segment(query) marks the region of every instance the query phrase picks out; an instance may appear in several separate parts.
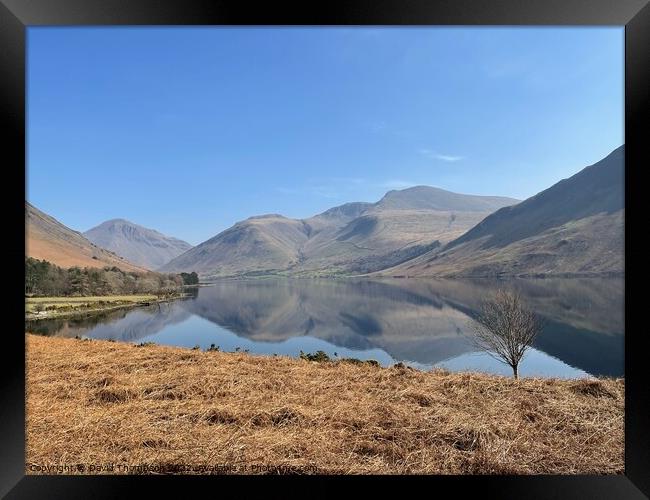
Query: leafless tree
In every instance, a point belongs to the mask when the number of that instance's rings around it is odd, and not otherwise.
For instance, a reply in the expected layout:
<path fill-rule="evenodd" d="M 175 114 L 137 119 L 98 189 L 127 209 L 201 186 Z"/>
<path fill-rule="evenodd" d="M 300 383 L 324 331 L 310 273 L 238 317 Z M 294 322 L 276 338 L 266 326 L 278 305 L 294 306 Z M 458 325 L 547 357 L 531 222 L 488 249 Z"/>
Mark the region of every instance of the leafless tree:
<path fill-rule="evenodd" d="M 533 343 L 537 335 L 542 330 L 542 323 L 538 316 L 526 307 L 521 298 L 519 292 L 500 289 L 489 299 L 484 301 L 481 305 L 478 316 L 472 326 L 474 332 L 473 343 L 499 361 L 509 365 L 513 371 L 514 378 L 518 378 L 518 366 L 526 351 Z"/>

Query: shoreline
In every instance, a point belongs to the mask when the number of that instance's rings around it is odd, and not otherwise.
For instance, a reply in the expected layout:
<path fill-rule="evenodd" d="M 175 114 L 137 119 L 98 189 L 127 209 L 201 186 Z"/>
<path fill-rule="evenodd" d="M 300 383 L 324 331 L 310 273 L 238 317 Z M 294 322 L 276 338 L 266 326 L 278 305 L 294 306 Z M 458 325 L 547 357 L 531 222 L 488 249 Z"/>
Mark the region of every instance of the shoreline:
<path fill-rule="evenodd" d="M 252 281 L 274 279 L 319 280 L 366 280 L 370 281 L 389 280 L 472 280 L 512 281 L 517 280 L 541 280 L 564 279 L 625 279 L 625 272 L 618 272 L 595 273 L 565 273 L 551 274 L 541 273 L 510 275 L 493 275 L 489 276 L 483 275 L 443 276 L 417 276 L 372 274 L 374 275 L 310 275 L 292 274 L 236 275 L 208 277 L 199 286 L 210 286 L 217 282 L 236 281 Z"/>
<path fill-rule="evenodd" d="M 186 464 L 198 469 L 184 470 L 164 469 L 169 473 L 206 473 L 208 465 L 234 466 L 218 473 L 263 473 L 253 466 L 287 467 L 286 472 L 333 474 L 622 474 L 624 470 L 624 379 L 569 380 L 524 378 L 516 381 L 509 377 L 475 373 L 425 372 L 398 366 L 383 368 L 364 363 L 318 362 L 286 357 L 261 357 L 242 353 L 208 352 L 174 347 L 46 337 L 26 334 L 27 374 L 27 437 L 26 474 L 49 473 L 41 467 L 61 466 L 70 463 L 130 465 L 145 464 L 161 467 Z M 118 473 L 116 469 L 94 471 L 107 474 Z M 131 473 L 152 471 L 139 468 Z"/>
<path fill-rule="evenodd" d="M 57 299 L 76 299 L 70 304 L 79 303 L 84 303 L 84 299 L 89 299 L 88 302 L 106 302 L 102 306 L 84 309 L 59 311 L 55 310 L 35 312 L 35 313 L 25 310 L 25 321 L 36 321 L 50 319 L 75 318 L 90 316 L 100 313 L 123 309 L 129 309 L 139 307 L 145 307 L 155 304 L 165 303 L 189 298 L 192 294 L 182 293 L 177 296 L 161 298 L 159 299 L 152 295 L 142 300 L 137 299 L 133 300 L 115 299 L 115 297 L 127 297 L 129 296 L 68 297 L 64 298 L 58 297 L 39 297 L 39 302 L 45 304 L 46 307 L 58 302 Z M 134 296 L 140 298 L 146 296 Z M 26 298 L 26 305 L 28 302 L 28 298 Z"/>

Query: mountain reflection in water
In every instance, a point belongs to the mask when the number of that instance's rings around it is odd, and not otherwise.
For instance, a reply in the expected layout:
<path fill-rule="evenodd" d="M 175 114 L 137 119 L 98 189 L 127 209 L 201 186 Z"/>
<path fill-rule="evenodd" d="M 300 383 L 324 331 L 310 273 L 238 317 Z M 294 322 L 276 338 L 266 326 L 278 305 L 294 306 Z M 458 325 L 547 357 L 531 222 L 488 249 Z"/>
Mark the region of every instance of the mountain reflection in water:
<path fill-rule="evenodd" d="M 406 279 L 367 280 L 326 280 L 269 279 L 244 281 L 221 281 L 199 289 L 195 298 L 133 310 L 119 311 L 84 320 L 48 320 L 26 324 L 27 330 L 37 333 L 70 337 L 79 336 L 135 342 L 147 341 L 188 347 L 218 345 L 224 350 L 247 349 L 252 353 L 297 356 L 301 351 L 323 350 L 333 357 L 352 357 L 377 360 L 385 365 L 402 360 L 425 370 L 437 364 L 453 370 L 469 369 L 510 374 L 510 369 L 483 353 L 476 353 L 468 339 L 471 324 L 481 300 L 498 287 L 513 287 L 519 290 L 531 308 L 546 320 L 544 329 L 522 363 L 520 374 L 568 377 L 591 375 L 623 376 L 624 347 L 624 283 L 622 279 L 552 279 L 493 281 Z"/>

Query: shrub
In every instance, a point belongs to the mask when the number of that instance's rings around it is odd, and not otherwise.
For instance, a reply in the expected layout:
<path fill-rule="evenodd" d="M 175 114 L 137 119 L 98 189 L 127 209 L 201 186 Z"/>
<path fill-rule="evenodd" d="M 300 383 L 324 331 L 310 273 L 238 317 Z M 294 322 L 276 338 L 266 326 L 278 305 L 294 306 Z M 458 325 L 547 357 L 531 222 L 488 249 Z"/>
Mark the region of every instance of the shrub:
<path fill-rule="evenodd" d="M 300 358 L 308 361 L 323 362 L 327 362 L 331 361 L 330 357 L 322 350 L 317 351 L 314 353 L 304 353 L 301 349 L 300 354 Z"/>

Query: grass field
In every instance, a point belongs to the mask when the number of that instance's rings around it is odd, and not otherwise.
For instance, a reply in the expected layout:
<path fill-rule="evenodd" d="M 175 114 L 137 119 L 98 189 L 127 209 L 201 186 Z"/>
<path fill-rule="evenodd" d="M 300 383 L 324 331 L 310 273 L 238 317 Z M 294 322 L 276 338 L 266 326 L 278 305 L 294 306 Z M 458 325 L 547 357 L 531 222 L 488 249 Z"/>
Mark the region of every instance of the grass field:
<path fill-rule="evenodd" d="M 66 297 L 27 297 L 26 302 L 27 306 L 32 306 L 36 304 L 59 305 L 66 305 L 84 303 L 115 302 L 137 302 L 155 300 L 157 296 L 153 295 L 148 295 L 122 295 L 100 296 Z"/>
<path fill-rule="evenodd" d="M 155 302 L 159 300 L 155 295 L 115 295 L 111 296 L 64 297 L 26 297 L 26 314 L 28 319 L 50 318 L 76 314 L 81 313 L 89 313 L 122 307 L 135 306 L 144 303 Z"/>
<path fill-rule="evenodd" d="M 145 464 L 159 471 L 204 472 L 221 465 L 219 472 L 292 472 L 350 474 L 387 473 L 467 474 L 620 474 L 624 472 L 624 380 L 596 379 L 573 380 L 508 378 L 474 373 L 422 372 L 403 367 L 384 368 L 343 362 L 313 362 L 285 357 L 269 357 L 101 341 L 54 338 L 27 335 L 27 473 L 43 473 L 46 467 L 74 464 L 117 465 L 135 473 L 146 473 Z M 73 473 L 94 471 L 86 467 Z M 115 468 L 104 473 L 124 472 Z"/>
<path fill-rule="evenodd" d="M 26 298 L 27 304 L 47 303 L 48 304 L 67 304 L 85 302 L 91 303 L 94 302 L 110 301 L 112 302 L 117 301 L 136 302 L 156 299 L 156 295 L 113 295 L 109 296 L 96 296 L 74 297 L 30 297 Z"/>

